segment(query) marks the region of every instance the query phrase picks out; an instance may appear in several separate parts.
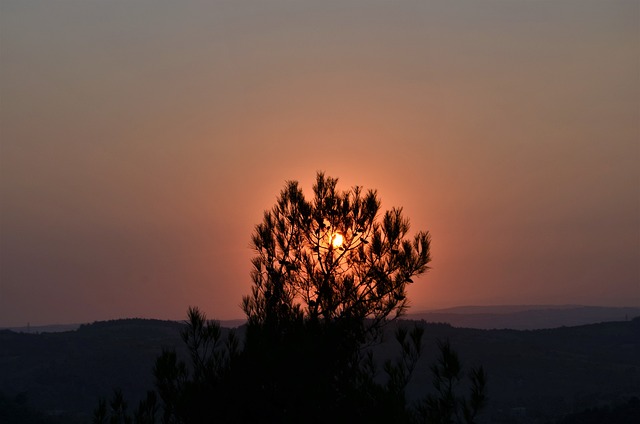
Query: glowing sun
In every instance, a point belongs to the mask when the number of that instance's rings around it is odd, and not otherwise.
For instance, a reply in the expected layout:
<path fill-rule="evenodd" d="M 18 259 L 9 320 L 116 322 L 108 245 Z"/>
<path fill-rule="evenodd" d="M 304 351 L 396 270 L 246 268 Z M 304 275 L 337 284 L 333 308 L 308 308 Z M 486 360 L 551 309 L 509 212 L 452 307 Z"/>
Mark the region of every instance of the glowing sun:
<path fill-rule="evenodd" d="M 344 240 L 342 235 L 338 233 L 334 233 L 332 237 L 332 244 L 333 248 L 338 248 L 341 246 L 342 246 Z"/>

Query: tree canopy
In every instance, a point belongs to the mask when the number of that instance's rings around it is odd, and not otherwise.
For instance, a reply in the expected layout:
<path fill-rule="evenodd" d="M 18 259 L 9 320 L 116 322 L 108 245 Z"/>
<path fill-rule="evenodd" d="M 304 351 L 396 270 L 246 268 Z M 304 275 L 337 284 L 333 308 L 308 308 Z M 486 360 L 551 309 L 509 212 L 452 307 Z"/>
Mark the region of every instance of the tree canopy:
<path fill-rule="evenodd" d="M 287 182 L 274 207 L 264 213 L 263 221 L 256 226 L 252 238 L 252 246 L 256 254 L 252 261 L 252 290 L 241 302 L 248 319 L 241 342 L 232 331 L 224 337 L 219 325 L 210 321 L 196 308 L 189 308 L 187 325 L 182 334 L 190 360 L 190 366 L 173 351 L 166 351 L 157 359 L 154 371 L 158 396 L 151 392 L 136 413 L 141 422 L 156 422 L 157 398 L 161 399 L 164 423 L 257 422 L 267 423 L 382 422 L 422 422 L 428 417 L 442 418 L 442 422 L 451 422 L 453 415 L 464 409 L 465 422 L 470 424 L 484 401 L 484 373 L 471 380 L 472 389 L 478 391 L 471 403 L 462 402 L 453 390 L 461 377 L 456 355 L 443 356 L 441 366 L 448 371 L 453 358 L 453 372 L 434 374 L 440 396 L 427 398 L 421 407 L 409 409 L 403 393 L 421 353 L 423 329 L 417 325 L 410 331 L 401 326 L 396 333 L 401 355 L 396 361 L 387 360 L 382 367 L 388 378 L 384 382 L 376 375 L 381 358 L 374 358 L 371 343 L 377 340 L 385 323 L 401 315 L 407 307 L 406 286 L 427 270 L 430 259 L 430 235 L 423 230 L 409 237 L 409 221 L 398 207 L 382 213 L 376 191 L 355 187 L 342 192 L 336 188 L 338 180 L 318 172 L 312 198 L 308 201 L 296 181 Z M 117 392 L 111 407 L 113 422 L 122 422 L 126 405 Z M 104 400 L 96 411 L 94 422 L 103 424 L 107 418 Z"/>
<path fill-rule="evenodd" d="M 422 230 L 410 238 L 408 234 L 410 227 L 408 219 L 403 216 L 401 208 L 394 208 L 381 215 L 377 192 L 356 187 L 343 191 L 337 189 L 337 179 L 318 173 L 313 189 L 313 198 L 307 201 L 297 181 L 287 182 L 274 207 L 264 213 L 263 222 L 257 225 L 252 237 L 252 246 L 256 253 L 252 261 L 252 293 L 244 297 L 242 305 L 249 321 L 259 323 L 279 322 L 294 317 L 300 317 L 327 322 L 344 320 L 359 321 L 370 319 L 372 329 L 389 317 L 398 317 L 407 307 L 406 285 L 413 282 L 413 278 L 425 272 L 430 261 L 430 234 Z"/>

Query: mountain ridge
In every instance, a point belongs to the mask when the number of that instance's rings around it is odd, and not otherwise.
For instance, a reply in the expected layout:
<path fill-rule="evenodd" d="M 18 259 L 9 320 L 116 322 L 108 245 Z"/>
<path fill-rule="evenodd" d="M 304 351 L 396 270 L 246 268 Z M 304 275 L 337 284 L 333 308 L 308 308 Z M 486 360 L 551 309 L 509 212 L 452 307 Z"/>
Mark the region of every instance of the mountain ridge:
<path fill-rule="evenodd" d="M 442 310 L 408 313 L 404 318 L 432 322 L 446 322 L 456 327 L 482 329 L 498 329 L 531 330 L 583 325 L 603 322 L 626 321 L 640 315 L 640 308 L 634 307 L 612 307 L 569 305 L 564 306 L 544 305 L 507 305 L 494 307 L 472 306 L 450 308 Z"/>
<path fill-rule="evenodd" d="M 400 318 L 411 320 L 424 320 L 428 322 L 446 322 L 456 327 L 483 329 L 504 329 L 527 330 L 562 327 L 604 322 L 629 320 L 640 315 L 640 307 L 615 307 L 566 304 L 568 305 L 469 305 L 446 308 L 411 311 Z M 8 330 L 20 333 L 50 333 L 72 331 L 91 323 L 72 323 L 29 326 L 0 327 L 0 330 Z M 242 326 L 246 321 L 245 319 L 234 319 L 218 320 L 213 317 L 222 327 L 235 328 Z M 127 319 L 132 319 L 166 321 L 181 323 L 181 320 L 164 320 L 153 318 L 121 318 L 116 320 Z M 115 320 L 97 320 L 92 322 L 107 322 Z"/>

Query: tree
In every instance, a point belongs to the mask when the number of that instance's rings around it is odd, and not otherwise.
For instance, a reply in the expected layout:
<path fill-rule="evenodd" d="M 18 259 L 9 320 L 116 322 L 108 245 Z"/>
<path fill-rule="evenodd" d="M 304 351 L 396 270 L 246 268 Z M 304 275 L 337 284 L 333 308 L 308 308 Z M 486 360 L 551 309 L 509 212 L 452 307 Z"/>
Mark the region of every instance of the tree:
<path fill-rule="evenodd" d="M 253 285 L 251 294 L 243 298 L 242 307 L 251 323 L 270 325 L 293 319 L 305 318 L 313 321 L 334 322 L 342 321 L 369 322 L 368 331 L 375 331 L 389 317 L 395 318 L 403 313 L 407 306 L 406 285 L 413 282 L 413 278 L 425 272 L 430 261 L 430 237 L 428 232 L 418 232 L 412 239 L 408 238 L 409 220 L 403 217 L 401 208 L 394 208 L 380 217 L 380 203 L 376 191 L 370 190 L 365 193 L 359 186 L 343 192 L 336 189 L 338 180 L 318 173 L 313 189 L 314 197 L 308 202 L 296 181 L 287 182 L 274 207 L 264 213 L 263 222 L 256 226 L 252 239 L 252 246 L 256 253 L 251 274 Z"/>
<path fill-rule="evenodd" d="M 156 418 L 158 408 L 157 401 L 157 396 L 155 391 L 148 391 L 146 398 L 140 401 L 138 408 L 134 411 L 133 418 L 127 411 L 127 403 L 120 389 L 115 389 L 111 399 L 107 404 L 107 400 L 103 398 L 99 399 L 98 406 L 95 408 L 92 419 L 92 424 L 155 424 Z"/>
<path fill-rule="evenodd" d="M 243 298 L 242 307 L 248 319 L 242 344 L 232 331 L 224 336 L 218 323 L 209 320 L 196 308 L 190 308 L 183 336 L 190 362 L 186 362 L 174 351 L 166 351 L 158 358 L 154 369 L 157 397 L 150 394 L 133 418 L 135 423 L 153 422 L 157 415 L 156 398 L 162 403 L 162 423 L 250 422 L 255 423 L 393 422 L 407 423 L 424 417 L 426 413 L 416 415 L 407 405 L 404 392 L 421 354 L 423 328 L 417 325 L 410 331 L 400 327 L 396 332 L 401 358 L 384 363 L 386 383 L 379 378 L 371 344 L 377 341 L 385 324 L 401 315 L 407 308 L 406 286 L 427 270 L 430 259 L 430 235 L 423 231 L 409 237 L 409 222 L 398 207 L 381 214 L 377 192 L 356 187 L 343 191 L 336 190 L 337 180 L 318 172 L 312 198 L 308 201 L 296 181 L 287 182 L 274 207 L 264 213 L 263 221 L 255 227 L 251 244 L 257 255 L 252 259 L 252 292 Z M 103 422 L 107 419 L 106 403 L 102 402 L 96 411 L 94 422 Z M 112 403 L 111 420 L 129 419 L 123 408 L 115 408 Z M 465 409 L 467 404 L 457 403 L 452 408 Z M 471 422 L 478 408 L 473 403 Z"/>
<path fill-rule="evenodd" d="M 362 420 L 365 416 L 397 418 L 404 409 L 404 400 L 399 401 L 400 391 L 383 389 L 374 384 L 370 370 L 363 366 L 364 348 L 378 336 L 383 325 L 402 314 L 407 306 L 406 287 L 417 276 L 427 271 L 430 260 L 430 235 L 424 230 L 409 238 L 409 221 L 398 207 L 381 214 L 377 192 L 356 187 L 343 191 L 337 189 L 337 180 L 318 172 L 313 189 L 313 197 L 308 201 L 296 181 L 287 182 L 274 207 L 264 213 L 263 221 L 257 225 L 252 237 L 252 246 L 256 254 L 252 261 L 252 293 L 243 298 L 242 306 L 248 319 L 244 356 L 247 360 L 249 376 L 256 390 L 251 403 L 260 405 L 259 410 L 272 410 L 274 419 L 283 422 L 301 422 L 335 420 Z M 396 407 L 402 402 L 402 411 Z"/>
<path fill-rule="evenodd" d="M 433 384 L 437 394 L 429 394 L 417 409 L 417 421 L 432 424 L 447 424 L 458 423 L 473 424 L 480 410 L 484 408 L 487 400 L 485 392 L 486 386 L 486 374 L 482 366 L 471 369 L 468 374 L 470 385 L 469 389 L 470 393 L 468 399 L 459 395 L 457 391 L 463 377 L 462 366 L 458 355 L 452 348 L 448 341 L 438 342 L 440 355 L 437 361 L 431 368 L 433 376 Z"/>

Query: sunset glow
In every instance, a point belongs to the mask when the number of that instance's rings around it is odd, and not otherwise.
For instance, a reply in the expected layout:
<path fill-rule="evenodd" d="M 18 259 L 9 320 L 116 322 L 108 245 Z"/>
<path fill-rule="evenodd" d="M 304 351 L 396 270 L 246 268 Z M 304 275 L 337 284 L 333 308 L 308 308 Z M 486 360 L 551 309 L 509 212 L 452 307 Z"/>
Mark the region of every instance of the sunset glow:
<path fill-rule="evenodd" d="M 332 237 L 332 245 L 334 249 L 336 249 L 342 246 L 344 241 L 343 236 L 339 233 L 334 233 Z"/>
<path fill-rule="evenodd" d="M 638 111 L 640 107 L 640 7 L 637 1 L 391 1 L 369 0 L 201 2 L 136 2 L 0 1 L 0 118 L 2 151 L 0 155 L 0 326 L 91 321 L 129 316 L 180 319 L 189 305 L 197 305 L 216 319 L 242 318 L 239 302 L 250 290 L 251 234 L 287 180 L 296 180 L 309 196 L 317 170 L 339 178 L 339 189 L 360 186 L 377 190 L 384 210 L 402 206 L 412 230 L 429 230 L 433 241 L 431 271 L 406 290 L 413 311 L 463 305 L 539 304 L 640 305 L 640 171 Z M 321 233 L 321 249 L 355 246 L 360 238 L 344 226 Z"/>

